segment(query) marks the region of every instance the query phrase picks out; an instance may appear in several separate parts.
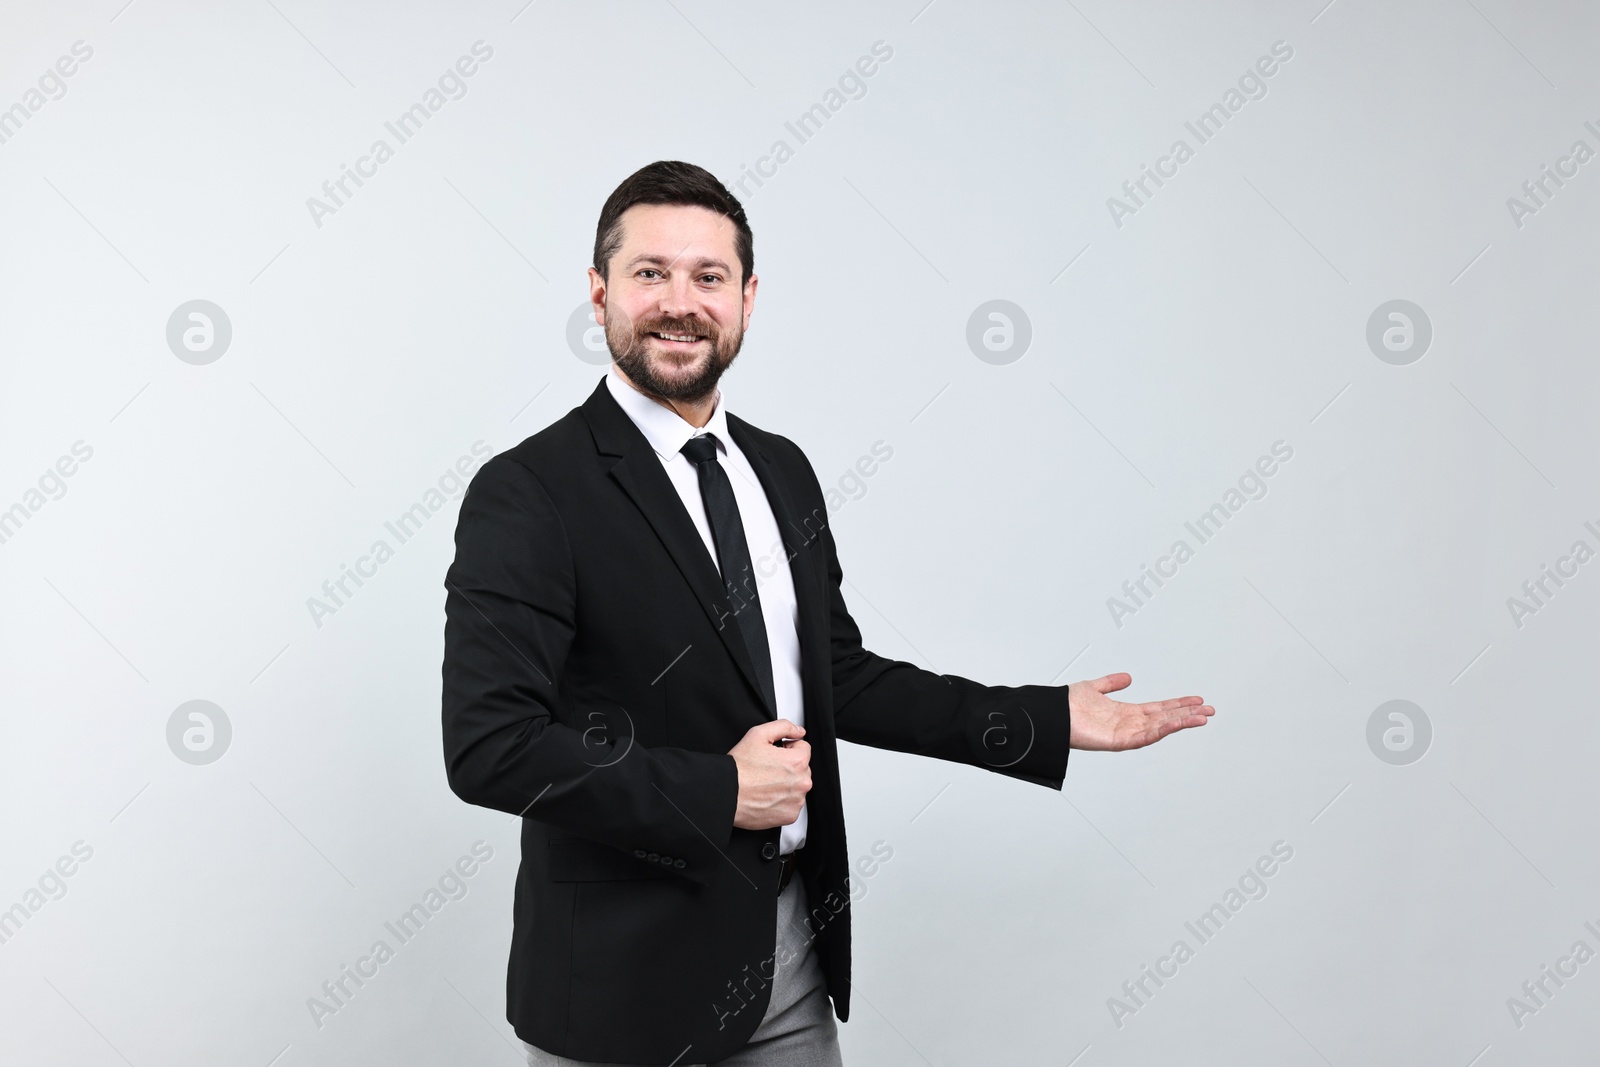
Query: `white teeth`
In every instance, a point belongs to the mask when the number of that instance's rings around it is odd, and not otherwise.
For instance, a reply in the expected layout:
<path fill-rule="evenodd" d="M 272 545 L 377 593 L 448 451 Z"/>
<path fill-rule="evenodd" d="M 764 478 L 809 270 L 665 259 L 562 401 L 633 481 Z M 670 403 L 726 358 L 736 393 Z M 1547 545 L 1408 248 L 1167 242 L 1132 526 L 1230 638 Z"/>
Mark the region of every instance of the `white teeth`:
<path fill-rule="evenodd" d="M 693 342 L 703 339 L 692 335 L 681 335 L 661 333 L 655 335 L 666 340 L 680 342 Z"/>

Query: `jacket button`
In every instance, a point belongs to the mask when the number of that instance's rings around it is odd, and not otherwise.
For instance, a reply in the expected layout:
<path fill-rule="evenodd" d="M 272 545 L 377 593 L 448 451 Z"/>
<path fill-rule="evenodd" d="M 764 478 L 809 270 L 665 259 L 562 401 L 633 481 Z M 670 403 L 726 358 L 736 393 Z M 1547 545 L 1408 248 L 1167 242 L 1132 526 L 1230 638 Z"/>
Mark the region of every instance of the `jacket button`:
<path fill-rule="evenodd" d="M 650 862 L 656 862 L 660 858 L 658 853 L 650 852 L 645 858 Z"/>
<path fill-rule="evenodd" d="M 660 862 L 664 865 L 670 866 L 673 862 L 672 857 L 664 855 L 660 856 Z"/>
<path fill-rule="evenodd" d="M 636 849 L 633 854 L 636 858 L 645 859 L 647 855 L 646 849 Z"/>
<path fill-rule="evenodd" d="M 678 858 L 673 860 L 673 866 L 680 869 L 684 868 L 686 864 L 685 860 Z"/>
<path fill-rule="evenodd" d="M 763 860 L 770 861 L 777 857 L 778 849 L 776 844 L 770 841 L 763 844 L 760 850 L 760 855 Z"/>

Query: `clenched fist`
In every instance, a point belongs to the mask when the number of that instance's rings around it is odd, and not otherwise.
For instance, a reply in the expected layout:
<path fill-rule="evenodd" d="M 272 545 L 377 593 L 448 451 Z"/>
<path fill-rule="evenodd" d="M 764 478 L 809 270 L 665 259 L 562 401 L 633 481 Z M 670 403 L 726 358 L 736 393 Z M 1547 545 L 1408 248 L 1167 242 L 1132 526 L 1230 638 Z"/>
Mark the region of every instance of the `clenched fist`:
<path fill-rule="evenodd" d="M 812 782 L 809 764 L 810 746 L 802 739 L 806 730 L 786 720 L 780 719 L 753 727 L 729 753 L 737 761 L 738 795 L 734 826 L 741 829 L 758 830 L 788 825 L 797 819 Z"/>

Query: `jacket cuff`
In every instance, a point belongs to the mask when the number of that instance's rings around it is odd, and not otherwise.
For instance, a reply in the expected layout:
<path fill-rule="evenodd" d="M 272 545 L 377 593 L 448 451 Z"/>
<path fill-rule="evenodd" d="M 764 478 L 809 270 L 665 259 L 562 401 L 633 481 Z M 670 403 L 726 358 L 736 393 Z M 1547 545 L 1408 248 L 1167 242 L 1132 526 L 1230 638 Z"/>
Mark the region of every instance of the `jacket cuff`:
<path fill-rule="evenodd" d="M 1001 774 L 1058 790 L 1062 789 L 1070 750 L 1070 712 L 1066 687 L 1024 686 L 1020 687 L 992 687 L 976 709 L 968 726 L 968 741 L 976 758 L 973 763 Z"/>
<path fill-rule="evenodd" d="M 676 858 L 684 861 L 681 867 L 674 865 L 674 872 L 699 884 L 710 885 L 720 865 L 731 861 L 726 856 L 732 833 L 738 793 L 737 764 L 730 754 L 684 753 L 693 761 L 691 778 L 693 788 L 673 788 L 671 784 L 661 790 L 658 799 L 669 808 L 668 823 L 676 823 L 679 831 Z"/>

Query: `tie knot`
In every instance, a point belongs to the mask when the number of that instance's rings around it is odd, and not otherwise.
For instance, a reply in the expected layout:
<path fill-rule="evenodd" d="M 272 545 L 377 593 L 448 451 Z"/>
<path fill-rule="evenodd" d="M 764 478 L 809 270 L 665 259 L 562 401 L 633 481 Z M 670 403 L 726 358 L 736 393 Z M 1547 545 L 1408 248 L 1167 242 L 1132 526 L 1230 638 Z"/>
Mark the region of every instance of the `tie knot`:
<path fill-rule="evenodd" d="M 708 461 L 715 461 L 717 454 L 717 437 L 710 432 L 690 438 L 682 447 L 681 451 L 691 462 L 698 466 Z"/>

